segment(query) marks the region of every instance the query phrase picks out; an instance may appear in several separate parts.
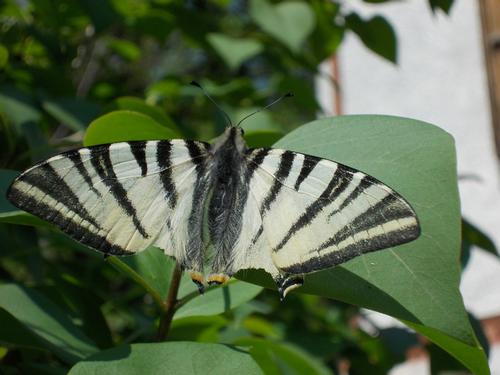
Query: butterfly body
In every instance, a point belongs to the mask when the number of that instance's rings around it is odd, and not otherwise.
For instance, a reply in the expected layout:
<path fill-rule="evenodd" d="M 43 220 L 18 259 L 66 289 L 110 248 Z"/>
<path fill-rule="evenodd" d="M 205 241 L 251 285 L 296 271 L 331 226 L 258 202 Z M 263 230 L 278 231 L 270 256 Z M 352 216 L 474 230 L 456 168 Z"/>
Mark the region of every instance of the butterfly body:
<path fill-rule="evenodd" d="M 399 194 L 373 177 L 333 161 L 291 151 L 267 148 L 249 149 L 244 141 L 242 128 L 231 126 L 212 144 L 196 141 L 174 140 L 125 142 L 79 149 L 60 154 L 38 164 L 24 172 L 14 181 L 8 192 L 8 199 L 18 207 L 53 223 L 76 240 L 106 254 L 131 255 L 154 244 L 176 259 L 202 291 L 206 284 L 223 283 L 241 269 L 263 269 L 272 276 L 282 297 L 303 283 L 303 274 L 331 267 L 368 252 L 382 249 L 411 241 L 420 235 L 420 227 L 415 212 Z"/>

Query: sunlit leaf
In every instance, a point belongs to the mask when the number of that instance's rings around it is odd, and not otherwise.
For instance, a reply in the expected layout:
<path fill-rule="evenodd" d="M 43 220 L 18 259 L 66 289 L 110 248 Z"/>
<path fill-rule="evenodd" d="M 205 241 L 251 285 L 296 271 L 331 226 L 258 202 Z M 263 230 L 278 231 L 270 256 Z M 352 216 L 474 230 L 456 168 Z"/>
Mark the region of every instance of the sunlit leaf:
<path fill-rule="evenodd" d="M 93 145 L 136 140 L 154 140 L 178 138 L 178 134 L 174 131 L 160 124 L 150 117 L 138 112 L 123 110 L 108 113 L 98 118 L 91 123 L 88 128 L 84 138 L 84 145 L 89 146 Z"/>

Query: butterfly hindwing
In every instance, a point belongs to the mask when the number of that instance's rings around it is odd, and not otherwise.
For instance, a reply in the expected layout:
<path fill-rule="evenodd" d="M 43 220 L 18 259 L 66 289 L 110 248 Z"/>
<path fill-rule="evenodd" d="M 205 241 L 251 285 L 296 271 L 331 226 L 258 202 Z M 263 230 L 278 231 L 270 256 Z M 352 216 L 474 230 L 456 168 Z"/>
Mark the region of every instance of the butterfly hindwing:
<path fill-rule="evenodd" d="M 155 242 L 167 243 L 160 235 L 166 233 L 165 228 L 169 226 L 169 242 L 165 249 L 170 255 L 183 250 L 178 248 L 188 237 L 188 215 L 177 217 L 178 207 L 191 206 L 193 197 L 194 187 L 198 179 L 197 166 L 207 155 L 208 143 L 177 140 L 127 142 L 83 148 L 60 154 L 38 164 L 21 174 L 10 187 L 8 197 L 16 206 L 53 223 L 77 241 L 108 254 L 130 254 L 143 250 Z"/>
<path fill-rule="evenodd" d="M 255 199 L 255 207 L 260 213 L 262 225 L 258 228 L 252 228 L 255 243 L 259 243 L 261 247 L 259 251 L 270 254 L 273 264 L 283 273 L 302 274 L 334 266 L 365 253 L 405 243 L 418 237 L 420 230 L 415 213 L 408 203 L 397 193 L 386 185 L 372 177 L 354 169 L 332 161 L 291 151 L 275 149 L 256 149 L 250 151 L 247 159 L 250 166 L 254 163 L 255 155 L 265 154 L 255 170 L 251 191 Z"/>

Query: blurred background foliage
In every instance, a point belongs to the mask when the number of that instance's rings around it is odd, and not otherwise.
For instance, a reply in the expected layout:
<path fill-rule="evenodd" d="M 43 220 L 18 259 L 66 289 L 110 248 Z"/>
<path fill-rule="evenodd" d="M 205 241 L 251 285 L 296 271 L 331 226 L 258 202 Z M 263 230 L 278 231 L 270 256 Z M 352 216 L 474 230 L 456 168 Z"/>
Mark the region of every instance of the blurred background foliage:
<path fill-rule="evenodd" d="M 210 140 L 226 126 L 226 120 L 190 81 L 197 79 L 235 121 L 290 90 L 295 97 L 249 119 L 243 124 L 250 144 L 254 146 L 270 145 L 291 129 L 316 117 L 321 111 L 315 96 L 314 79 L 318 74 L 336 86 L 336 81 L 317 70 L 321 62 L 335 54 L 346 33 L 355 33 L 369 50 L 391 63 L 397 63 L 397 37 L 389 21 L 379 16 L 366 19 L 336 1 L 215 0 L 211 1 L 131 0 L 4 0 L 0 6 L 0 169 L 21 170 L 39 160 L 64 150 L 92 143 L 92 129 L 105 124 L 117 138 L 133 136 L 133 116 L 138 116 L 156 131 L 164 132 L 166 138 L 177 137 Z M 15 282 L 22 287 L 1 290 L 4 295 L 16 296 L 18 311 L 43 317 L 56 332 L 66 322 L 75 326 L 101 349 L 129 343 L 154 341 L 159 315 L 151 294 L 145 294 L 143 285 L 103 262 L 102 257 L 49 228 L 0 224 L 0 279 L 2 284 Z M 389 368 L 403 359 L 404 345 L 414 345 L 413 338 L 395 347 L 358 329 L 358 308 L 315 296 L 292 293 L 283 305 L 272 290 L 235 290 L 242 295 L 241 304 L 219 316 L 186 316 L 175 321 L 168 339 L 207 342 L 253 343 L 253 356 L 260 358 L 268 373 L 327 373 L 344 368 L 348 357 L 351 374 L 385 374 Z M 15 312 L 0 308 L 0 341 L 7 345 L 0 347 L 0 373 L 65 373 L 82 353 L 96 351 L 80 340 L 76 355 L 66 348 L 57 350 L 25 328 L 16 326 Z M 433 11 L 449 11 L 453 0 L 428 0 Z M 0 186 L 5 187 L 16 173 L 4 170 Z M 150 254 L 145 256 L 143 265 L 165 264 Z M 23 305 L 27 299 L 34 300 L 47 314 Z M 466 227 L 469 243 L 474 243 L 474 228 Z M 168 282 L 169 270 L 155 282 Z M 128 264 L 134 269 L 140 269 L 141 260 Z M 364 0 L 370 3 L 388 3 L 384 0 Z M 119 127 L 131 120 L 131 127 Z"/>

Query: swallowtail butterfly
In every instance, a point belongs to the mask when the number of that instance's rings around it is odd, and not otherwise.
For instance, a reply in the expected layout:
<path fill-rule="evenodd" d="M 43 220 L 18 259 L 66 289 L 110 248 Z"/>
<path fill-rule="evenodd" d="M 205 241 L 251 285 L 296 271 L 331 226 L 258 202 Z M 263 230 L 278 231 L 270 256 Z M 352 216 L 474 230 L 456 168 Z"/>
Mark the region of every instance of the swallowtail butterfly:
<path fill-rule="evenodd" d="M 365 253 L 405 243 L 416 239 L 421 232 L 415 211 L 399 194 L 373 177 L 336 162 L 292 151 L 268 148 L 248 148 L 243 138 L 243 130 L 237 126 L 230 126 L 212 143 L 184 140 L 135 141 L 81 148 L 54 156 L 26 170 L 10 186 L 7 197 L 14 205 L 54 224 L 74 239 L 107 255 L 132 255 L 154 244 L 176 259 L 202 291 L 206 284 L 222 284 L 240 269 L 263 269 L 273 276 L 282 299 L 291 290 L 303 284 L 303 274 L 338 265 Z"/>

